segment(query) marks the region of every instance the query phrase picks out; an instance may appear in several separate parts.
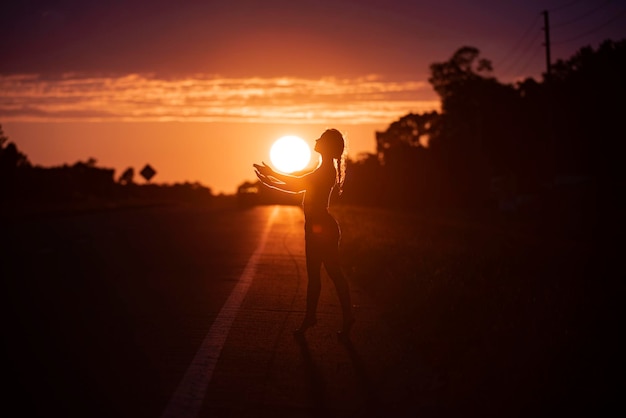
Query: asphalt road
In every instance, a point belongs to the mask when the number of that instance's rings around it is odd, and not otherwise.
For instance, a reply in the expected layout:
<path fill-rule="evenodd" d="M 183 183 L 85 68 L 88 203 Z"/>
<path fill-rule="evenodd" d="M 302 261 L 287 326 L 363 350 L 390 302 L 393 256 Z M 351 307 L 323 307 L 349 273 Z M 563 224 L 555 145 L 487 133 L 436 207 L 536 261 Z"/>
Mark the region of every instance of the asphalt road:
<path fill-rule="evenodd" d="M 403 360 L 412 354 L 389 335 L 378 321 L 375 307 L 359 289 L 352 289 L 358 317 L 351 342 L 340 344 L 335 334 L 341 323 L 339 306 L 330 281 L 324 275 L 318 325 L 301 341 L 291 334 L 303 316 L 306 283 L 302 213 L 299 207 L 272 206 L 233 211 L 220 211 L 186 207 L 168 206 L 136 208 L 78 214 L 32 217 L 10 222 L 3 233 L 2 283 L 4 287 L 5 392 L 7 407 L 17 410 L 16 416 L 146 417 L 169 416 L 289 417 L 398 415 L 407 408 L 401 374 L 419 374 L 424 380 L 411 382 L 416 385 L 437 385 L 436 377 L 427 371 L 407 370 Z M 224 338 L 224 345 L 204 352 L 202 347 L 212 343 L 214 327 Z M 241 290 L 241 280 L 249 280 L 248 287 Z M 216 356 L 207 367 L 206 356 Z"/>

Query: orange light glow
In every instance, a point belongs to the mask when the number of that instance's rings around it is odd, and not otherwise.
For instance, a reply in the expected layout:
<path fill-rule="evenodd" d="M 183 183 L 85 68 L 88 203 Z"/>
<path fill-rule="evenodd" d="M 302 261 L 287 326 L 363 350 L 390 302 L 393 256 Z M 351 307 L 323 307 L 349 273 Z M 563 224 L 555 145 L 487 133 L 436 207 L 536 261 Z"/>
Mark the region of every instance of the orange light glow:
<path fill-rule="evenodd" d="M 374 75 L 340 78 L 331 77 L 319 79 L 292 77 L 273 77 L 227 78 L 198 74 L 193 77 L 166 79 L 144 74 L 131 74 L 110 77 L 69 74 L 54 78 L 30 74 L 0 75 L 0 117 L 3 123 L 10 122 L 162 122 L 243 123 L 312 123 L 325 125 L 350 124 L 387 124 L 410 111 L 419 112 L 439 109 L 439 101 L 431 87 L 424 81 L 393 81 Z"/>
<path fill-rule="evenodd" d="M 351 77 L 224 77 L 208 74 L 165 78 L 150 74 L 129 73 L 114 75 L 68 73 L 57 76 L 26 74 L 0 75 L 0 121 L 5 132 L 34 165 L 55 166 L 95 158 L 99 166 L 116 169 L 116 178 L 129 167 L 139 170 L 148 162 L 158 173 L 154 180 L 158 183 L 199 182 L 210 187 L 214 193 L 235 193 L 239 184 L 254 177 L 249 163 L 267 154 L 274 140 L 290 131 L 304 138 L 315 138 L 326 128 L 333 127 L 349 134 L 351 156 L 375 151 L 374 132 L 386 129 L 389 123 L 409 112 L 423 112 L 440 109 L 439 99 L 426 81 L 398 81 L 375 75 L 358 75 Z M 285 172 L 299 169 L 287 167 Z M 289 161 L 295 157 L 289 152 Z"/>
<path fill-rule="evenodd" d="M 286 173 L 292 173 L 303 169 L 309 164 L 311 156 L 311 152 L 307 143 L 301 137 L 290 135 L 279 138 L 273 144 L 270 151 L 270 159 L 272 164 L 280 171 Z"/>

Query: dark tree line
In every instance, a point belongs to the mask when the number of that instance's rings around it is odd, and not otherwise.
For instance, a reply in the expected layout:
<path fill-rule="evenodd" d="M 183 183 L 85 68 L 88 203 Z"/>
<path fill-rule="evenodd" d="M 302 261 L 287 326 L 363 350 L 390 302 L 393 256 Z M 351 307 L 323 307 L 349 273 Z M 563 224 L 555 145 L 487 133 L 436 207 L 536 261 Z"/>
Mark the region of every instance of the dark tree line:
<path fill-rule="evenodd" d="M 73 202 L 77 203 L 96 200 L 110 202 L 131 199 L 146 201 L 183 201 L 205 203 L 210 201 L 212 197 L 211 189 L 197 183 L 188 183 L 168 185 L 146 184 L 139 185 L 134 182 L 134 169 L 130 167 L 122 173 L 116 182 L 114 178 L 114 169 L 98 167 L 95 159 L 91 158 L 84 162 L 79 161 L 72 165 L 64 165 L 56 167 L 41 167 L 32 165 L 25 154 L 19 151 L 15 144 L 9 142 L 0 125 L 0 203 L 15 204 L 37 204 Z"/>
<path fill-rule="evenodd" d="M 523 196 L 530 196 L 543 207 L 555 205 L 610 203 L 610 199 L 621 190 L 621 144 L 626 138 L 626 127 L 622 121 L 626 108 L 626 41 L 606 41 L 596 50 L 584 47 L 570 59 L 553 64 L 553 73 L 538 82 L 531 78 L 514 84 L 503 84 L 491 76 L 491 62 L 480 57 L 479 49 L 462 46 L 447 62 L 431 64 L 429 81 L 441 99 L 442 113 L 408 114 L 391 124 L 385 132 L 376 132 L 376 154 L 365 155 L 349 164 L 344 199 L 347 203 L 415 208 L 489 208 L 507 199 L 518 206 Z"/>

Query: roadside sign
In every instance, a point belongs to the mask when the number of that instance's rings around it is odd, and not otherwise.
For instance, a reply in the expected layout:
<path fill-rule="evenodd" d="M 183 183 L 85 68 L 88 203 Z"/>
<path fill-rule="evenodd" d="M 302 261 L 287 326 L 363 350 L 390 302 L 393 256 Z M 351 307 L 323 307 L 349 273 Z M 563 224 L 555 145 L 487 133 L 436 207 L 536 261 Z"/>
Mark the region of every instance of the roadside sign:
<path fill-rule="evenodd" d="M 156 172 L 149 164 L 145 164 L 147 165 L 140 171 L 140 173 L 145 180 L 149 182 L 151 179 L 156 173 Z"/>

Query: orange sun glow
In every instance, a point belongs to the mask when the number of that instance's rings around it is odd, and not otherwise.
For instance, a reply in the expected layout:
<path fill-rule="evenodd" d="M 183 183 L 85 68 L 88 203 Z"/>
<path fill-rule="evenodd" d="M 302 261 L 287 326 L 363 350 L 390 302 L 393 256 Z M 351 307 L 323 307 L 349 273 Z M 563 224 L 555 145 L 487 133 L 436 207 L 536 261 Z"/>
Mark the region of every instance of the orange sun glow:
<path fill-rule="evenodd" d="M 292 173 L 304 169 L 310 161 L 311 155 L 311 151 L 309 145 L 301 138 L 297 136 L 289 135 L 280 138 L 274 142 L 270 150 L 270 159 L 272 164 L 280 171 L 286 173 Z"/>

